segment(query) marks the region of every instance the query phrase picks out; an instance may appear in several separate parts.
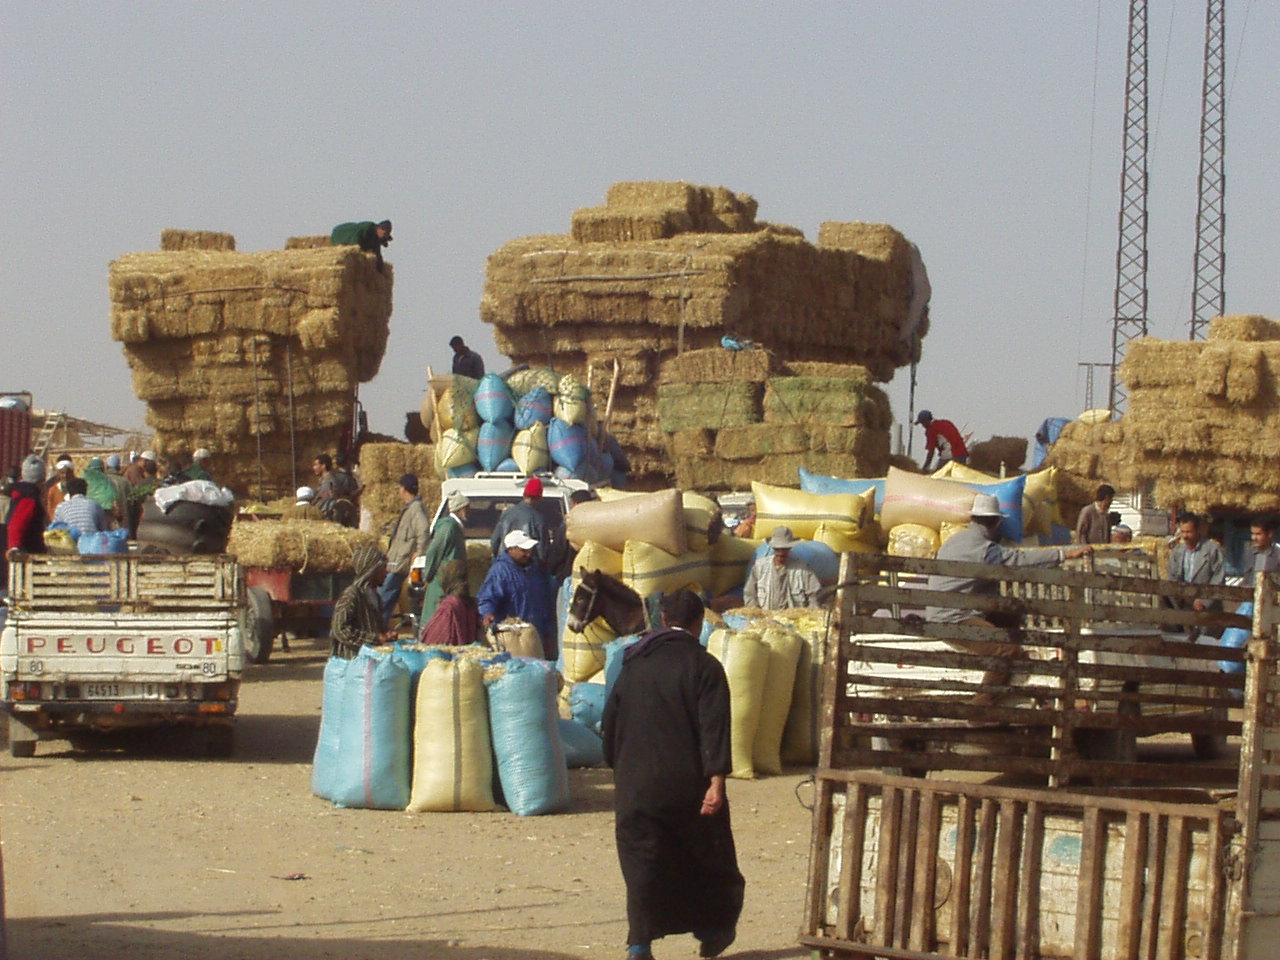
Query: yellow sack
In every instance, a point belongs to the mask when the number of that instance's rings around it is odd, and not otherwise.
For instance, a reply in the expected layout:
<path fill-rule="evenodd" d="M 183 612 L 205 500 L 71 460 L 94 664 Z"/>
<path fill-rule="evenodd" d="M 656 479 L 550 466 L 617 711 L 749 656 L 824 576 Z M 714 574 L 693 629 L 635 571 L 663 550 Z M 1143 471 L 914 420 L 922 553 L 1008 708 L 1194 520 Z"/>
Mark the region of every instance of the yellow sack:
<path fill-rule="evenodd" d="M 799 764 L 815 764 L 818 758 L 820 729 L 821 671 L 823 644 L 826 631 L 826 617 L 823 611 L 809 611 L 810 616 L 789 617 L 787 625 L 797 633 L 801 640 L 800 652 L 796 668 L 796 682 L 782 740 L 781 758 L 784 762 Z"/>
<path fill-rule="evenodd" d="M 553 408 L 555 417 L 571 425 L 584 425 L 588 422 L 590 404 L 588 400 L 573 399 L 559 396 L 554 401 Z"/>
<path fill-rule="evenodd" d="M 824 544 L 838 553 L 852 552 L 857 553 L 878 553 L 879 527 L 875 520 L 862 525 L 858 537 L 850 537 L 839 524 L 819 523 L 810 539 Z"/>
<path fill-rule="evenodd" d="M 534 658 L 542 659 L 545 655 L 544 647 L 537 628 L 530 623 L 513 618 L 509 618 L 497 625 L 496 640 L 499 649 L 510 653 L 513 657 Z"/>
<path fill-rule="evenodd" d="M 766 674 L 760 714 L 752 751 L 753 766 L 757 774 L 782 774 L 780 751 L 783 732 L 791 706 L 797 675 L 797 666 L 803 642 L 797 634 L 783 627 L 769 626 L 763 632 L 761 639 L 768 649 Z"/>
<path fill-rule="evenodd" d="M 413 782 L 408 811 L 492 811 L 496 806 L 492 795 L 493 761 L 482 667 L 472 659 L 430 659 L 419 678 L 415 712 Z"/>
<path fill-rule="evenodd" d="M 69 530 L 64 529 L 44 530 L 43 537 L 47 553 L 57 555 L 72 555 L 77 553 L 77 545 Z"/>
<path fill-rule="evenodd" d="M 968 523 L 953 523 L 945 520 L 941 525 L 939 532 L 939 546 L 947 541 L 952 536 L 966 528 Z"/>
<path fill-rule="evenodd" d="M 479 417 L 475 409 L 472 393 L 454 386 L 445 390 L 440 399 L 438 406 L 438 415 L 442 430 L 456 429 L 466 431 L 479 428 Z"/>
<path fill-rule="evenodd" d="M 516 433 L 512 443 L 511 454 L 522 474 L 529 475 L 549 468 L 550 460 L 547 433 L 548 429 L 546 424 L 538 422 L 531 427 Z"/>
<path fill-rule="evenodd" d="M 712 597 L 724 595 L 744 584 L 750 567 L 754 559 L 754 552 L 762 540 L 742 538 L 726 534 L 720 537 L 710 548 L 708 589 Z"/>
<path fill-rule="evenodd" d="M 582 571 L 599 571 L 615 578 L 621 578 L 623 569 L 623 552 L 613 550 L 594 541 L 587 541 L 578 552 L 573 564 L 573 575 L 576 583 Z"/>
<path fill-rule="evenodd" d="M 931 475 L 935 478 L 946 479 L 967 483 L 987 484 L 1001 482 L 1003 478 L 988 474 L 952 460 Z"/>
<path fill-rule="evenodd" d="M 559 381 L 556 392 L 559 397 L 571 400 L 586 401 L 590 399 L 590 393 L 582 382 L 572 374 L 565 374 Z"/>
<path fill-rule="evenodd" d="M 707 552 L 687 553 L 677 556 L 640 540 L 627 540 L 623 552 L 622 581 L 644 598 L 656 593 L 665 593 L 684 588 L 701 588 L 710 582 L 710 558 Z"/>
<path fill-rule="evenodd" d="M 730 690 L 731 748 L 733 770 L 729 775 L 734 778 L 747 779 L 754 778 L 753 752 L 763 698 L 769 659 L 769 648 L 756 636 L 721 628 L 713 632 L 708 642 L 708 651 L 723 665 Z"/>
<path fill-rule="evenodd" d="M 718 535 L 721 522 L 721 510 L 718 502 L 711 498 L 693 491 L 681 491 L 681 498 L 689 551 L 703 551 L 709 548 L 713 529 Z"/>
<path fill-rule="evenodd" d="M 590 539 L 614 550 L 622 551 L 628 540 L 643 540 L 671 554 L 684 554 L 688 548 L 682 502 L 678 491 L 672 489 L 651 493 L 638 494 L 605 501 L 590 501 L 578 504 L 568 513 L 566 520 L 566 536 L 576 549 Z"/>
<path fill-rule="evenodd" d="M 1024 493 L 1034 504 L 1035 519 L 1028 531 L 1048 536 L 1052 535 L 1051 525 L 1055 523 L 1066 525 L 1060 512 L 1057 479 L 1059 470 L 1055 467 L 1047 467 L 1026 475 Z"/>
<path fill-rule="evenodd" d="M 447 429 L 436 446 L 436 462 L 438 470 L 442 472 L 450 468 L 462 467 L 475 461 L 476 457 L 474 443 L 468 441 L 466 434 L 455 428 Z"/>
<path fill-rule="evenodd" d="M 941 543 L 938 532 L 921 524 L 905 523 L 894 526 L 890 531 L 887 552 L 891 556 L 933 559 Z"/>
<path fill-rule="evenodd" d="M 752 481 L 752 489 L 756 505 L 755 536 L 766 540 L 777 526 L 788 526 L 794 536 L 804 539 L 811 539 L 819 524 L 826 523 L 831 535 L 839 535 L 852 539 L 859 539 L 864 526 L 872 520 L 874 497 L 855 494 L 816 494 Z"/>
<path fill-rule="evenodd" d="M 617 638 L 604 619 L 597 618 L 586 625 L 582 632 L 575 632 L 565 626 L 561 638 L 563 657 L 563 672 L 566 682 L 570 684 L 588 681 L 605 667 L 605 655 L 604 646 Z"/>

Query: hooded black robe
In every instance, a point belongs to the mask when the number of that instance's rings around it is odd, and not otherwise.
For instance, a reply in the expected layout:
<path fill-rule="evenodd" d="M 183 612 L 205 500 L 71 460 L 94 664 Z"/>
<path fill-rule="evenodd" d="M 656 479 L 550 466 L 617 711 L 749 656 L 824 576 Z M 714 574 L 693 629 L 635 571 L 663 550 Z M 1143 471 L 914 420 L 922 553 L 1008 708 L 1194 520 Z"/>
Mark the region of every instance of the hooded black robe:
<path fill-rule="evenodd" d="M 652 633 L 627 649 L 624 665 L 604 710 L 603 723 L 605 759 L 615 770 L 616 843 L 627 891 L 628 943 L 646 943 L 669 934 L 710 932 L 735 927 L 741 911 L 745 882 L 738 869 L 727 801 L 716 815 L 702 816 L 701 805 L 713 775 L 727 775 L 731 769 L 729 689 L 722 666 L 686 630 L 665 628 Z"/>

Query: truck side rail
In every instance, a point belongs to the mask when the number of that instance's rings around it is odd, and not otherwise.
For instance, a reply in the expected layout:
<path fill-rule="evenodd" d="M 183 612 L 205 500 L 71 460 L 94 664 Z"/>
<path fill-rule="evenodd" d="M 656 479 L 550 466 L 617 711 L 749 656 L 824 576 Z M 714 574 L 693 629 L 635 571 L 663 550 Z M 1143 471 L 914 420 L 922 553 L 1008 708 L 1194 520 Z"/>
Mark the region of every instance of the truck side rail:
<path fill-rule="evenodd" d="M 46 611 L 69 612 L 153 612 L 215 609 L 226 610 L 243 606 L 245 599 L 243 574 L 233 555 L 192 555 L 180 556 L 135 554 L 83 556 L 16 554 L 10 564 L 9 606 L 17 615 Z"/>

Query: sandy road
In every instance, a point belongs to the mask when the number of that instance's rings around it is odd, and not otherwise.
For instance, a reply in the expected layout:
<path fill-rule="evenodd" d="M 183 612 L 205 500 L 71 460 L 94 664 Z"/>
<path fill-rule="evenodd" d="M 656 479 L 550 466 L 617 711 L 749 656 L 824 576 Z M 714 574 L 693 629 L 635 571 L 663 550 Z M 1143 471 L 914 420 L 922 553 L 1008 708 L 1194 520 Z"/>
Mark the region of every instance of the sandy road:
<path fill-rule="evenodd" d="M 318 726 L 324 651 L 304 640 L 266 667 L 252 669 L 243 687 L 236 758 L 210 762 L 152 738 L 96 754 L 76 753 L 65 742 L 42 742 L 34 760 L 0 757 L 0 810 L 11 960 L 83 960 L 120 957 L 243 960 L 286 958 L 501 960 L 623 956 L 626 931 L 623 890 L 612 844 L 612 783 L 607 771 L 573 771 L 573 808 L 566 814 L 526 818 L 497 814 L 417 814 L 337 809 L 310 794 L 310 762 Z M 810 817 L 794 796 L 802 777 L 797 774 L 751 782 L 730 781 L 730 799 L 747 896 L 738 942 L 725 956 L 769 960 L 807 956 L 796 944 L 804 886 Z M 696 957 L 696 940 L 679 936 L 654 945 L 658 958 Z"/>

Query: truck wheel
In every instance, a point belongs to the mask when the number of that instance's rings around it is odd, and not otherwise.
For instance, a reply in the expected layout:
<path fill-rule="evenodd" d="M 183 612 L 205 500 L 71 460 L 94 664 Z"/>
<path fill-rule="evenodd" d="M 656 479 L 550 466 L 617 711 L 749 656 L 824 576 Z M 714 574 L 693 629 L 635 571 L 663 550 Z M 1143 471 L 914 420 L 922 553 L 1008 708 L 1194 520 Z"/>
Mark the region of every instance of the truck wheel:
<path fill-rule="evenodd" d="M 247 589 L 247 605 L 245 621 L 245 635 L 246 655 L 254 664 L 266 664 L 269 660 L 273 647 L 277 629 L 270 596 L 265 589 L 257 587 Z"/>
<path fill-rule="evenodd" d="M 10 740 L 10 752 L 12 757 L 17 758 L 30 758 L 35 756 L 36 750 L 36 740 Z"/>
<path fill-rule="evenodd" d="M 39 738 L 39 733 L 17 718 L 11 715 L 8 720 L 8 727 L 9 747 L 11 756 L 15 758 L 30 758 L 35 756 L 37 743 Z"/>
<path fill-rule="evenodd" d="M 1191 738 L 1194 754 L 1197 759 L 1205 761 L 1212 761 L 1222 759 L 1225 755 L 1227 747 L 1227 736 L 1220 734 L 1192 734 Z M 1229 718 L 1226 708 L 1214 708 L 1210 714 L 1211 718 L 1217 720 L 1225 720 Z"/>

